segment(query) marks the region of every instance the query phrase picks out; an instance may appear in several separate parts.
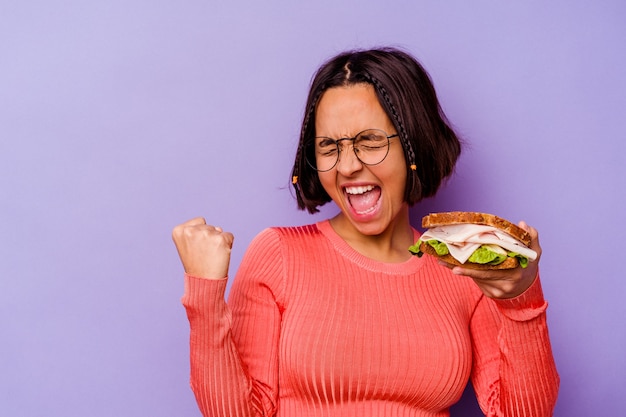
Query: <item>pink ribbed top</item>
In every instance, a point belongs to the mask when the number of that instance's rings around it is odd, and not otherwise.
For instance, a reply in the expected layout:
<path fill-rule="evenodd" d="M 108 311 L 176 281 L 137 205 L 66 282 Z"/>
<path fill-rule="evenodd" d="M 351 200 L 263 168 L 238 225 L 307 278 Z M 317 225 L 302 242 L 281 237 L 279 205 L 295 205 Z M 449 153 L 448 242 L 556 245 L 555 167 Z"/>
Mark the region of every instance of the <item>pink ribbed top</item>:
<path fill-rule="evenodd" d="M 428 256 L 397 264 L 380 263 L 360 255 L 334 232 L 328 221 L 309 226 L 266 229 L 255 238 L 244 257 L 226 303 L 224 299 L 226 280 L 209 280 L 187 276 L 183 300 L 191 326 L 191 385 L 204 416 L 364 416 L 449 416 L 448 408 L 459 399 L 470 376 L 483 411 L 489 416 L 551 416 L 556 398 L 559 381 L 551 351 L 545 317 L 546 306 L 538 279 L 524 294 L 510 300 L 493 300 L 485 297 L 471 279 L 455 275 Z"/>

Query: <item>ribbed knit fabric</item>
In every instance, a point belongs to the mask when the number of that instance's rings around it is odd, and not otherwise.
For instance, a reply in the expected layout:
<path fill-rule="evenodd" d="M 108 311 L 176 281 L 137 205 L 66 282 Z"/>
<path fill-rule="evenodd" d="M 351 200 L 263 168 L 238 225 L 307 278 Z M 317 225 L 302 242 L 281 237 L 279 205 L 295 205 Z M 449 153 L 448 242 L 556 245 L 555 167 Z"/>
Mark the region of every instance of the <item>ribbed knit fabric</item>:
<path fill-rule="evenodd" d="M 482 409 L 487 416 L 551 416 L 556 399 L 559 381 L 551 351 L 545 316 L 546 305 L 538 278 L 524 294 L 510 300 L 493 300 L 485 297 L 470 278 L 455 275 L 428 256 L 397 264 L 380 263 L 360 255 L 334 232 L 327 220 L 314 225 L 290 228 L 271 228 L 260 233 L 251 244 L 240 266 L 229 296 L 228 305 L 224 300 L 226 280 L 209 280 L 186 275 L 184 301 L 191 327 L 191 385 L 204 416 L 275 416 L 291 417 L 324 416 L 449 416 L 448 408 L 459 399 L 470 375 Z"/>

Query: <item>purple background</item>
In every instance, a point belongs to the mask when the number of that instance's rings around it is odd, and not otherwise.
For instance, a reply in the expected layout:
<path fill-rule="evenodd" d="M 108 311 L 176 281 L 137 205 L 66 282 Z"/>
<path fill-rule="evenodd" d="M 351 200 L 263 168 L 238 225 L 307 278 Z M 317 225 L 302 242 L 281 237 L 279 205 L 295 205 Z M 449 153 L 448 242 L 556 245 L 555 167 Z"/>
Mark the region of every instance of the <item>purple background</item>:
<path fill-rule="evenodd" d="M 181 268 L 169 234 L 173 226 L 198 214 L 236 234 L 232 274 L 250 240 L 265 226 L 309 223 L 334 212 L 332 206 L 313 217 L 297 211 L 289 186 L 289 174 L 308 84 L 316 66 L 342 49 L 390 44 L 407 48 L 422 61 L 432 75 L 447 115 L 470 144 L 463 155 L 456 175 L 439 195 L 412 210 L 415 225 L 426 211 L 460 209 L 492 212 L 515 221 L 524 219 L 539 229 L 544 250 L 542 274 L 554 351 L 562 382 L 556 416 L 611 416 L 625 413 L 625 269 L 611 252 L 612 243 L 624 241 L 626 94 L 626 3 L 619 1 L 456 1 L 356 1 L 276 2 L 120 0 L 97 2 L 44 0 L 0 3 L 0 416 L 199 416 L 188 382 L 188 327 L 180 299 L 183 289 Z M 474 401 L 469 397 L 452 415 L 474 416 Z"/>

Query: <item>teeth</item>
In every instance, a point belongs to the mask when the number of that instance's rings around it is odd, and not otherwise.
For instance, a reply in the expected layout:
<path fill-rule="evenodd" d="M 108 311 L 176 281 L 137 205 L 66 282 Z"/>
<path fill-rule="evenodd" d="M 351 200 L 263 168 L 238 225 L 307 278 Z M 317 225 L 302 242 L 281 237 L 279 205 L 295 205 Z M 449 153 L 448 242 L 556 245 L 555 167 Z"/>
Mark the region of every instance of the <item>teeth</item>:
<path fill-rule="evenodd" d="M 346 193 L 353 195 L 365 193 L 374 189 L 374 185 L 367 185 L 369 186 L 364 186 L 346 187 Z"/>

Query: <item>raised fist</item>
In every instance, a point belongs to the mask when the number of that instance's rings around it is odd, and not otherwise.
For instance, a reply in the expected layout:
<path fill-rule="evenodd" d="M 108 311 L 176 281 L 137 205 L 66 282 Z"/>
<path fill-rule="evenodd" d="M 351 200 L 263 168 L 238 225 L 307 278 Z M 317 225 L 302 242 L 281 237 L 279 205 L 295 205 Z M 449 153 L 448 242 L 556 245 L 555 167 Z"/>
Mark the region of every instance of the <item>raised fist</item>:
<path fill-rule="evenodd" d="M 230 257 L 234 237 L 230 232 L 225 232 L 219 227 L 208 225 L 203 217 L 197 217 L 173 228 L 172 237 L 184 268 L 185 272 L 196 277 L 211 279 L 222 279 L 228 276 Z"/>

